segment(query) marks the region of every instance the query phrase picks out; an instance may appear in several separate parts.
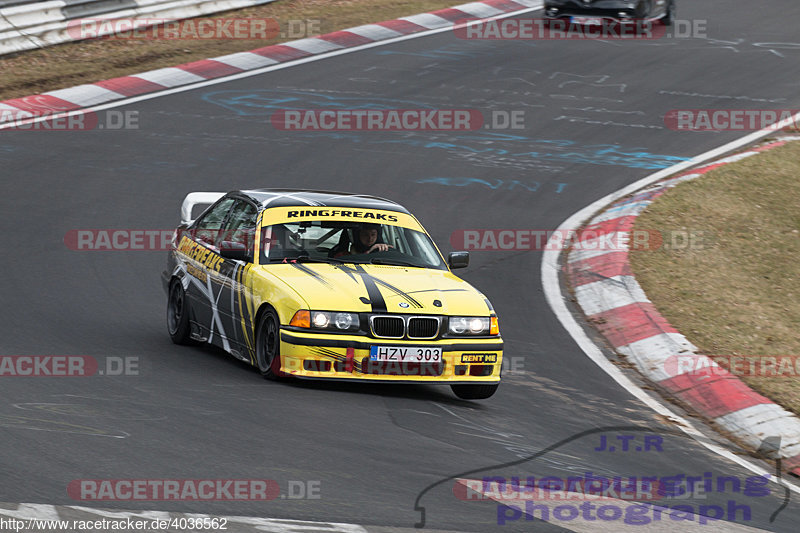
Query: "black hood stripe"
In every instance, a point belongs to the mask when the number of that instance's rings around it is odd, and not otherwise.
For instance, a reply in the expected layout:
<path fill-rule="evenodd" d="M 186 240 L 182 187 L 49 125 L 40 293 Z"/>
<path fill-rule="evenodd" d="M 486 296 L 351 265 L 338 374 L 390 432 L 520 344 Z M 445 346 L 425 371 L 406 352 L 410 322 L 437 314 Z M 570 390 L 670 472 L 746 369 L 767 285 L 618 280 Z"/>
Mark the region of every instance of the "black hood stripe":
<path fill-rule="evenodd" d="M 384 313 L 388 311 L 385 301 L 382 294 L 378 288 L 376 283 L 376 279 L 364 270 L 362 266 L 354 263 L 354 267 L 350 267 L 346 265 L 339 265 L 340 269 L 349 275 L 354 279 L 353 273 L 358 274 L 361 278 L 367 291 L 367 295 L 373 312 Z"/>
<path fill-rule="evenodd" d="M 294 262 L 287 263 L 293 266 L 293 267 L 310 276 L 320 283 L 326 286 L 327 288 L 332 289 L 332 287 L 328 280 L 325 277 L 306 266 L 300 263 Z"/>
<path fill-rule="evenodd" d="M 367 290 L 368 296 L 371 303 L 373 312 L 388 312 L 383 296 L 378 287 L 379 285 L 389 290 L 402 298 L 411 305 L 418 309 L 424 308 L 422 304 L 408 293 L 381 279 L 367 272 L 361 265 L 356 263 L 353 268 L 342 264 L 338 267 L 352 277 L 352 273 L 358 274 L 361 278 Z"/>
<path fill-rule="evenodd" d="M 407 301 L 411 305 L 416 308 L 422 308 L 423 306 L 421 303 L 412 297 L 407 293 L 383 280 L 372 276 L 376 283 L 390 290 Z"/>
<path fill-rule="evenodd" d="M 466 289 L 456 288 L 454 289 L 428 289 L 413 291 L 408 292 L 407 294 L 413 294 L 431 292 L 470 292 Z"/>

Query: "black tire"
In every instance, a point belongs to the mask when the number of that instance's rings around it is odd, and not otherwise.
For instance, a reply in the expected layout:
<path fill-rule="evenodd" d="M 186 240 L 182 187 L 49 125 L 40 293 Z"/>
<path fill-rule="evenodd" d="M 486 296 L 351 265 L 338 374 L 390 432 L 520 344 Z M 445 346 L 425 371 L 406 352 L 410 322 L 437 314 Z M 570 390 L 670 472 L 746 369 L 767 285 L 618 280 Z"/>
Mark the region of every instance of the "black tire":
<path fill-rule="evenodd" d="M 663 25 L 668 27 L 672 25 L 675 19 L 675 4 L 674 0 L 670 1 L 665 14 L 662 18 L 661 21 Z"/>
<path fill-rule="evenodd" d="M 280 325 L 279 318 L 273 309 L 266 309 L 260 316 L 256 330 L 256 358 L 259 370 L 266 379 L 276 380 L 285 376 L 280 370 Z"/>
<path fill-rule="evenodd" d="M 486 399 L 490 397 L 495 393 L 499 386 L 499 384 L 455 384 L 450 386 L 454 394 L 461 399 L 472 400 Z"/>
<path fill-rule="evenodd" d="M 190 345 L 195 343 L 190 336 L 189 311 L 189 305 L 182 285 L 179 280 L 173 280 L 170 286 L 167 309 L 167 325 L 169 334 L 173 343 L 180 345 Z"/>

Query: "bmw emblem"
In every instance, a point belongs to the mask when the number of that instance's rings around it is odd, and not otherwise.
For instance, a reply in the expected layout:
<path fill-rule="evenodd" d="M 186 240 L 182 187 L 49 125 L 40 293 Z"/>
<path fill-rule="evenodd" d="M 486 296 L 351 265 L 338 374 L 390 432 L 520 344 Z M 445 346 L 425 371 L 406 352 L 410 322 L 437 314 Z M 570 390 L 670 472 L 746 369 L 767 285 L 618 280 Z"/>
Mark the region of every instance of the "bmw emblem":
<path fill-rule="evenodd" d="M 409 304 L 405 302 L 400 302 L 398 305 L 402 308 L 408 308 L 409 306 Z"/>

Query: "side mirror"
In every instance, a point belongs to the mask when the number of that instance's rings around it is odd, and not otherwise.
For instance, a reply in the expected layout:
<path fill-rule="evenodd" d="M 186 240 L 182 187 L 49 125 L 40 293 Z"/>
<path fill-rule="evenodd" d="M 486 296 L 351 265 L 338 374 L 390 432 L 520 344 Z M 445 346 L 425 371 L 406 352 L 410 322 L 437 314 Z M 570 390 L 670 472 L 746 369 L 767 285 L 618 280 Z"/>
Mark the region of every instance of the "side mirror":
<path fill-rule="evenodd" d="M 469 251 L 459 251 L 457 252 L 451 252 L 448 256 L 448 265 L 451 270 L 453 269 L 464 268 L 469 265 Z"/>
<path fill-rule="evenodd" d="M 247 262 L 251 262 L 252 260 L 251 256 L 246 246 L 242 243 L 230 241 L 222 241 L 220 244 L 220 254 L 222 258 Z"/>

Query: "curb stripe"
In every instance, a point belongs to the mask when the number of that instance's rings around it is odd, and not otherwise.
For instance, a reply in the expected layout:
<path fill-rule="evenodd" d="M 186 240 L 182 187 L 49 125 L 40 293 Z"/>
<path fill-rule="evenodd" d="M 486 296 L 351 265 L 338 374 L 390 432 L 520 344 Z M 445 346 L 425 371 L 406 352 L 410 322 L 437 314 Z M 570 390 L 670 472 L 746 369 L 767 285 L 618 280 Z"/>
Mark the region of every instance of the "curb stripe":
<path fill-rule="evenodd" d="M 278 63 L 278 61 L 250 52 L 242 52 L 214 58 L 217 61 L 237 68 L 242 71 L 253 70 Z"/>
<path fill-rule="evenodd" d="M 312 55 L 311 53 L 307 52 L 284 45 L 273 45 L 255 50 L 251 52 L 274 60 L 277 62 L 287 62 L 293 60 L 298 59 Z"/>
<path fill-rule="evenodd" d="M 735 376 L 731 375 L 723 376 L 714 376 L 709 374 L 705 376 L 691 375 L 682 375 L 662 381 L 658 384 L 694 407 L 710 418 L 715 418 L 757 405 L 772 403 L 769 399 L 754 393 L 751 389 Z M 703 381 L 704 376 L 708 381 Z"/>
<path fill-rule="evenodd" d="M 493 7 L 505 12 L 518 10 L 526 8 L 520 3 L 515 2 L 510 0 L 487 0 L 485 3 L 491 7 Z"/>
<path fill-rule="evenodd" d="M 343 47 L 332 42 L 328 42 L 322 38 L 307 38 L 290 42 L 287 46 L 306 52 L 312 55 L 320 54 L 331 51 L 337 50 L 343 48 Z"/>
<path fill-rule="evenodd" d="M 117 99 L 122 95 L 118 93 L 96 84 L 89 84 L 48 92 L 48 96 L 58 98 L 64 101 L 78 105 L 80 107 L 88 107 Z"/>
<path fill-rule="evenodd" d="M 456 8 L 446 8 L 430 13 L 432 14 L 454 23 L 458 21 L 474 17 L 470 14 L 460 10 Z"/>
<path fill-rule="evenodd" d="M 792 465 L 796 465 L 800 460 L 800 430 L 795 423 L 797 417 L 773 403 L 763 403 L 718 418 L 714 421 L 724 427 L 736 436 L 757 449 L 764 438 L 772 436 L 780 436 L 782 441 L 781 451 L 782 455 L 788 457 L 787 462 Z M 795 466 L 792 471 L 797 474 L 800 468 Z"/>
<path fill-rule="evenodd" d="M 621 306 L 602 313 L 590 315 L 589 318 L 615 347 L 627 345 L 664 333 L 679 333 L 662 316 L 653 316 L 656 312 L 655 307 L 650 301 L 644 301 Z"/>
<path fill-rule="evenodd" d="M 693 368 L 697 368 L 698 364 L 696 360 L 691 368 L 685 369 L 678 363 L 685 358 L 693 359 L 706 357 L 694 354 L 697 348 L 680 333 L 667 332 L 636 341 L 629 344 L 617 347 L 617 351 L 625 355 L 639 367 L 648 369 L 648 376 L 655 381 L 659 381 L 674 377 L 673 368 L 677 372 L 688 372 Z M 709 360 L 706 366 L 718 366 Z"/>
<path fill-rule="evenodd" d="M 570 277 L 571 285 L 575 287 L 603 280 L 603 279 L 624 276 L 632 276 L 632 272 L 627 257 L 628 251 L 618 251 L 607 254 L 593 257 L 577 261 L 570 262 L 567 267 L 567 271 Z"/>
<path fill-rule="evenodd" d="M 412 23 L 427 29 L 438 29 L 450 25 L 451 23 L 445 19 L 431 13 L 423 13 L 406 17 L 401 17 L 401 20 L 405 20 Z"/>
<path fill-rule="evenodd" d="M 4 105 L 26 112 L 36 114 L 75 110 L 79 107 L 78 105 L 47 94 L 42 94 L 9 100 L 2 102 Z"/>
<path fill-rule="evenodd" d="M 369 24 L 347 29 L 347 31 L 369 39 L 371 41 L 377 41 L 394 38 L 403 35 L 398 32 L 377 24 Z"/>
<path fill-rule="evenodd" d="M 650 303 L 645 294 L 632 276 L 617 276 L 574 288 L 575 293 L 581 303 L 585 314 L 593 318 L 601 318 L 607 320 L 618 314 L 622 320 L 633 320 L 636 316 L 638 304 Z"/>
<path fill-rule="evenodd" d="M 458 6 L 458 9 L 468 14 L 468 18 L 486 18 L 503 13 L 502 11 L 486 4 L 487 3 L 473 2 L 475 3 L 466 4 Z"/>
<path fill-rule="evenodd" d="M 243 69 L 232 66 L 228 64 L 213 60 L 206 59 L 182 65 L 181 68 L 190 73 L 206 79 L 225 76 L 238 73 L 243 71 Z"/>
<path fill-rule="evenodd" d="M 332 42 L 340 47 L 351 47 L 369 43 L 375 40 L 368 37 L 347 30 L 343 30 L 324 35 L 322 38 L 326 41 Z"/>
<path fill-rule="evenodd" d="M 396 20 L 380 22 L 376 24 L 404 35 L 424 31 L 425 27 L 403 19 L 396 19 Z"/>
<path fill-rule="evenodd" d="M 96 85 L 106 88 L 125 97 L 137 96 L 141 94 L 163 90 L 166 86 L 133 76 L 126 76 L 97 82 Z"/>
<path fill-rule="evenodd" d="M 627 231 L 631 230 L 637 217 L 628 215 L 606 220 L 604 220 L 594 223 L 588 225 L 583 228 L 582 232 L 589 231 L 599 231 L 605 233 L 616 231 Z"/>
<path fill-rule="evenodd" d="M 186 84 L 195 83 L 199 81 L 203 81 L 205 78 L 186 71 L 178 67 L 169 67 L 138 74 L 136 76 L 150 82 L 162 85 L 168 88 Z"/>

